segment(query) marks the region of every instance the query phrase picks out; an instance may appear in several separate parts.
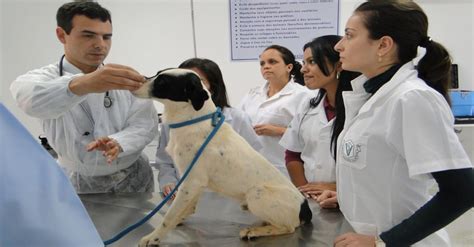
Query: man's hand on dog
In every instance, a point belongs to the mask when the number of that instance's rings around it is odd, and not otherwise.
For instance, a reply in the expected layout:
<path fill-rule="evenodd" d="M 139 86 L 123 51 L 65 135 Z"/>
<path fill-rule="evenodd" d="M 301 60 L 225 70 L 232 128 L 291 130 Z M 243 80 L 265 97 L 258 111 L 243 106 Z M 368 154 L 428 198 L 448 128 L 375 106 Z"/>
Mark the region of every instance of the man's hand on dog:
<path fill-rule="evenodd" d="M 258 124 L 253 127 L 256 134 L 260 136 L 262 135 L 267 136 L 282 136 L 286 130 L 286 128 L 280 126 L 268 124 Z"/>
<path fill-rule="evenodd" d="M 102 137 L 92 142 L 87 145 L 87 151 L 94 151 L 92 150 L 102 151 L 103 156 L 107 158 L 107 163 L 111 164 L 118 156 L 122 149 L 119 143 L 115 140 L 109 137 Z"/>
<path fill-rule="evenodd" d="M 90 93 L 102 93 L 111 90 L 127 90 L 134 91 L 140 88 L 145 81 L 145 77 L 139 74 L 137 71 L 130 67 L 116 64 L 106 64 L 95 71 L 73 79 L 69 84 L 69 88 L 71 92 L 77 95 L 84 95 Z"/>

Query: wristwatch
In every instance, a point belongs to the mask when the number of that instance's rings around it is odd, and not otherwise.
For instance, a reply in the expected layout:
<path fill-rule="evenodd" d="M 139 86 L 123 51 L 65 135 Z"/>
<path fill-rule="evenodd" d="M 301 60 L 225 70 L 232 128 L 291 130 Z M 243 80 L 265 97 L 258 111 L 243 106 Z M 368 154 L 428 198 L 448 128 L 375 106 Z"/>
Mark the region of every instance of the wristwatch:
<path fill-rule="evenodd" d="M 379 235 L 376 235 L 375 238 L 375 247 L 386 247 L 386 246 L 385 242 L 381 239 Z"/>

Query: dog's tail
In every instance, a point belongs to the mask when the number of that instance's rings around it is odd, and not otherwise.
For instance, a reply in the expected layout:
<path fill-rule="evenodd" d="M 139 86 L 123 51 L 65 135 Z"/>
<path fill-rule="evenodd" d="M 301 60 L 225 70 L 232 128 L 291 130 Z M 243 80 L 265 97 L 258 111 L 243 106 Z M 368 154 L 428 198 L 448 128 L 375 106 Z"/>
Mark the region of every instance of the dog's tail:
<path fill-rule="evenodd" d="M 303 203 L 301 204 L 299 216 L 300 221 L 302 225 L 305 224 L 310 223 L 312 219 L 312 212 L 308 204 L 308 201 L 305 199 Z"/>

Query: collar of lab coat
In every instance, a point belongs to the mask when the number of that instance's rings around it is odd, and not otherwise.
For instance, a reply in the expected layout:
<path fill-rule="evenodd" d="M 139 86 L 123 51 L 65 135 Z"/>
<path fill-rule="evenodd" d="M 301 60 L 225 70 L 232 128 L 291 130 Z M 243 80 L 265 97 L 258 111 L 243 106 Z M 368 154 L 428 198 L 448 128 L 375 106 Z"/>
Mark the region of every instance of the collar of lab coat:
<path fill-rule="evenodd" d="M 364 75 L 361 75 L 351 81 L 352 88 L 353 88 L 352 92 L 359 94 L 365 94 L 366 92 L 364 86 L 363 88 L 364 83 L 369 79 Z"/>
<path fill-rule="evenodd" d="M 328 95 L 325 94 L 317 106 L 308 110 L 307 114 L 312 115 L 317 115 L 319 120 L 322 125 L 327 125 L 329 122 L 326 115 L 325 111 L 324 102 L 326 100 L 326 96 Z M 309 103 L 308 104 L 309 106 Z"/>
<path fill-rule="evenodd" d="M 364 105 L 360 108 L 359 115 L 369 111 L 376 103 L 379 104 L 384 101 L 388 99 L 388 95 L 393 92 L 395 88 L 399 86 L 403 83 L 406 83 L 407 79 L 413 76 L 417 76 L 417 72 L 414 67 L 412 60 L 402 66 L 389 81 L 380 88 L 375 94 L 370 97 Z M 357 82 L 355 82 L 357 85 L 362 87 L 357 90 L 365 90 L 363 85 L 367 79 L 365 76 L 365 81 L 361 81 L 357 80 L 361 77 L 356 78 Z M 354 83 L 353 86 L 354 88 Z"/>
<path fill-rule="evenodd" d="M 267 101 L 279 98 L 283 96 L 293 94 L 296 89 L 299 85 L 292 80 L 290 80 L 280 91 L 271 97 L 267 98 L 266 101 Z M 267 97 L 267 93 L 269 88 L 269 82 L 267 81 L 260 89 L 258 93 L 263 97 Z"/>
<path fill-rule="evenodd" d="M 66 56 L 63 60 L 63 72 L 66 73 L 75 74 L 84 73 L 81 70 L 67 60 Z M 99 67 L 102 67 L 104 65 L 99 65 Z"/>
<path fill-rule="evenodd" d="M 63 61 L 63 73 L 66 74 L 66 73 L 75 74 L 83 73 L 82 71 L 67 60 L 67 58 L 64 58 Z"/>

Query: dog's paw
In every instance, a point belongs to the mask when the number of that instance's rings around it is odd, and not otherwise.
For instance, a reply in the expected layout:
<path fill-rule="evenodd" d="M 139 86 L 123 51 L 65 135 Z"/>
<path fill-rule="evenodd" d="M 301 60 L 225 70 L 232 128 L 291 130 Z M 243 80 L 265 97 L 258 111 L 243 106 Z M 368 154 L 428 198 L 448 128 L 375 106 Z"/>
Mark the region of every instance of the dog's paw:
<path fill-rule="evenodd" d="M 141 247 L 152 247 L 159 246 L 160 239 L 152 233 L 146 236 L 141 239 L 138 246 Z"/>
<path fill-rule="evenodd" d="M 252 228 L 245 228 L 240 231 L 240 238 L 243 240 L 254 240 L 259 236 L 256 236 L 254 231 L 252 231 Z"/>

